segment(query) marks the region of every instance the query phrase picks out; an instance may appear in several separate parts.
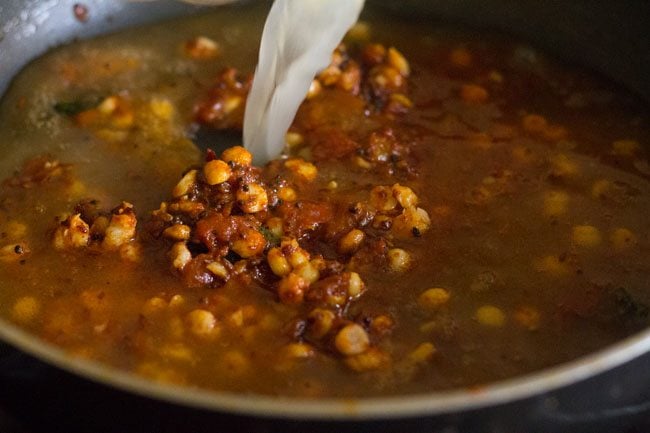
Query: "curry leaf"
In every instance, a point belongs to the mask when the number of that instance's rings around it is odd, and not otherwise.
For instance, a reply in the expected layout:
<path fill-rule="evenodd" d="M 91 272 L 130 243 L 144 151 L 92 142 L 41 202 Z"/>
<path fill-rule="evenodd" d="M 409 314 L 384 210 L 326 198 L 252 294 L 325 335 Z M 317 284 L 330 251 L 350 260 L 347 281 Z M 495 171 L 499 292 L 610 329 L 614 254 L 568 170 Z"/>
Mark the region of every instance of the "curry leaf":
<path fill-rule="evenodd" d="M 645 305 L 638 301 L 624 288 L 619 288 L 614 293 L 617 306 L 620 315 L 630 320 L 643 322 L 647 321 L 650 314 L 650 309 Z"/>
<path fill-rule="evenodd" d="M 90 98 L 86 99 L 82 99 L 67 101 L 61 101 L 56 103 L 53 107 L 56 112 L 60 114 L 70 116 L 74 116 L 82 112 L 95 107 L 101 102 L 101 98 Z"/>
<path fill-rule="evenodd" d="M 259 230 L 260 232 L 265 238 L 270 246 L 276 246 L 280 244 L 280 237 L 274 234 L 269 228 L 262 226 Z"/>

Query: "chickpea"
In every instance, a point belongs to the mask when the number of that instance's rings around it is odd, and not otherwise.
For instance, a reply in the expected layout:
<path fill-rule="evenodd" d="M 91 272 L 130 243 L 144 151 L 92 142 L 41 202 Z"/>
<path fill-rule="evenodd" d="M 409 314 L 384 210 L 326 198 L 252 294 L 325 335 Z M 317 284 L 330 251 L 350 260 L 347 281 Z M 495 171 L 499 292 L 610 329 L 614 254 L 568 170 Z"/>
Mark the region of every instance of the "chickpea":
<path fill-rule="evenodd" d="M 372 223 L 372 227 L 379 230 L 383 230 L 386 231 L 391 229 L 392 228 L 393 220 L 390 216 L 384 215 L 376 215 Z"/>
<path fill-rule="evenodd" d="M 212 273 L 214 275 L 222 279 L 222 280 L 226 280 L 228 278 L 229 274 L 229 273 L 225 266 L 221 263 L 214 261 L 216 262 L 209 263 L 206 267 L 206 269 Z"/>
<path fill-rule="evenodd" d="M 522 126 L 525 131 L 531 133 L 540 133 L 547 127 L 548 123 L 546 119 L 543 116 L 535 114 L 530 114 L 523 117 L 522 122 Z"/>
<path fill-rule="evenodd" d="M 25 296 L 16 300 L 12 308 L 12 318 L 17 322 L 21 324 L 27 324 L 35 319 L 39 313 L 41 308 L 41 304 L 39 300 L 32 296 Z"/>
<path fill-rule="evenodd" d="M 133 242 L 127 243 L 120 246 L 118 251 L 121 259 L 125 261 L 130 262 L 136 263 L 140 261 L 142 256 L 142 248 L 140 244 Z"/>
<path fill-rule="evenodd" d="M 392 230 L 395 235 L 403 238 L 418 237 L 429 229 L 431 221 L 427 212 L 421 208 L 411 207 L 403 210 L 402 213 L 393 219 Z"/>
<path fill-rule="evenodd" d="M 310 345 L 306 343 L 291 343 L 285 346 L 283 351 L 286 356 L 293 359 L 304 359 L 313 357 L 316 353 L 315 349 Z"/>
<path fill-rule="evenodd" d="M 322 256 L 316 256 L 315 258 L 311 259 L 310 264 L 316 269 L 320 272 L 326 268 L 326 263 Z"/>
<path fill-rule="evenodd" d="M 491 70 L 488 76 L 489 80 L 495 83 L 501 84 L 504 80 L 503 74 L 496 70 Z"/>
<path fill-rule="evenodd" d="M 351 298 L 355 298 L 359 296 L 363 292 L 364 288 L 364 284 L 358 273 L 354 272 L 349 272 L 348 289 L 348 296 Z"/>
<path fill-rule="evenodd" d="M 361 70 L 355 62 L 351 60 L 348 63 L 345 69 L 343 69 L 337 83 L 337 87 L 342 90 L 348 92 L 357 93 L 360 86 L 361 76 Z"/>
<path fill-rule="evenodd" d="M 484 132 L 474 132 L 469 135 L 468 138 L 473 145 L 475 147 L 481 150 L 486 151 L 493 147 L 493 141 L 492 137 L 488 134 Z"/>
<path fill-rule="evenodd" d="M 236 96 L 232 95 L 225 98 L 223 102 L 223 113 L 226 115 L 233 113 L 236 110 L 244 103 L 244 99 L 240 96 Z"/>
<path fill-rule="evenodd" d="M 366 41 L 370 39 L 371 29 L 370 25 L 367 22 L 359 21 L 352 26 L 346 34 L 346 38 L 356 41 Z"/>
<path fill-rule="evenodd" d="M 582 225 L 573 227 L 572 236 L 573 243 L 578 246 L 588 248 L 592 248 L 598 246 L 601 242 L 601 236 L 600 232 L 596 227 L 588 225 Z"/>
<path fill-rule="evenodd" d="M 370 72 L 370 80 L 374 88 L 386 91 L 395 91 L 401 89 L 405 83 L 404 77 L 399 70 L 391 66 L 380 65 L 373 68 Z"/>
<path fill-rule="evenodd" d="M 225 370 L 229 373 L 234 376 L 240 376 L 244 374 L 249 370 L 251 366 L 251 362 L 249 358 L 239 350 L 230 350 L 223 355 L 222 360 L 223 366 Z"/>
<path fill-rule="evenodd" d="M 5 232 L 10 240 L 14 241 L 19 239 L 24 238 L 27 233 L 27 227 L 25 224 L 15 220 L 11 220 L 6 222 L 3 232 Z"/>
<path fill-rule="evenodd" d="M 551 159 L 552 173 L 554 176 L 561 177 L 572 177 L 578 175 L 580 170 L 578 165 L 565 154 L 559 154 Z"/>
<path fill-rule="evenodd" d="M 193 334 L 201 338 L 212 337 L 215 335 L 215 330 L 218 329 L 215 317 L 211 312 L 201 309 L 196 309 L 187 314 L 186 320 L 190 330 Z"/>
<path fill-rule="evenodd" d="M 476 314 L 476 318 L 480 324 L 491 327 L 500 327 L 504 326 L 506 320 L 503 312 L 500 308 L 490 305 L 484 305 L 477 309 Z"/>
<path fill-rule="evenodd" d="M 449 302 L 450 297 L 450 293 L 446 289 L 440 288 L 432 288 L 425 291 L 419 296 L 418 301 L 419 304 L 422 308 L 431 310 L 432 309 L 437 309 L 445 305 Z"/>
<path fill-rule="evenodd" d="M 368 335 L 364 329 L 364 328 L 357 324 L 350 324 L 343 327 L 337 334 L 334 341 L 335 347 L 341 354 L 349 356 L 353 355 L 357 355 L 364 352 L 369 348 L 370 342 Z"/>
<path fill-rule="evenodd" d="M 304 143 L 304 138 L 302 134 L 295 132 L 291 132 L 291 131 L 286 133 L 285 140 L 286 143 L 289 148 L 296 148 Z"/>
<path fill-rule="evenodd" d="M 341 74 L 341 70 L 337 65 L 331 64 L 321 72 L 318 76 L 319 81 L 321 82 L 323 86 L 328 87 L 333 85 L 337 83 L 339 79 Z"/>
<path fill-rule="evenodd" d="M 256 318 L 259 314 L 259 309 L 254 305 L 245 305 L 241 307 L 241 309 L 242 313 L 245 320 L 251 320 Z"/>
<path fill-rule="evenodd" d="M 249 258 L 261 254 L 266 246 L 266 238 L 258 231 L 254 229 L 246 229 L 242 234 L 240 239 L 233 241 L 231 245 L 231 249 L 243 258 Z"/>
<path fill-rule="evenodd" d="M 304 297 L 304 293 L 308 286 L 308 282 L 298 275 L 294 273 L 290 273 L 280 281 L 278 287 L 278 294 L 282 303 L 287 304 L 302 304 Z"/>
<path fill-rule="evenodd" d="M 371 66 L 375 66 L 380 64 L 384 62 L 386 57 L 387 51 L 384 45 L 379 44 L 375 43 L 371 43 L 365 45 L 362 52 L 362 56 L 363 62 L 367 65 Z"/>
<path fill-rule="evenodd" d="M 592 197 L 596 199 L 600 199 L 606 196 L 606 195 L 611 189 L 611 182 L 605 179 L 601 179 L 594 182 L 592 186 L 591 193 Z"/>
<path fill-rule="evenodd" d="M 560 191 L 550 191 L 544 194 L 544 215 L 551 217 L 556 217 L 562 215 L 566 213 L 568 209 L 569 200 L 569 196 L 566 192 Z"/>
<path fill-rule="evenodd" d="M 176 224 L 167 228 L 163 232 L 163 236 L 178 241 L 189 240 L 191 230 L 189 226 L 181 224 Z"/>
<path fill-rule="evenodd" d="M 467 67 L 471 65 L 473 60 L 473 57 L 470 51 L 463 47 L 453 49 L 449 56 L 449 60 L 454 66 L 463 68 Z"/>
<path fill-rule="evenodd" d="M 184 305 L 186 301 L 184 297 L 179 294 L 175 294 L 177 295 L 172 296 L 169 301 L 168 306 L 170 309 L 174 309 Z"/>
<path fill-rule="evenodd" d="M 397 201 L 393 193 L 393 189 L 386 186 L 375 186 L 370 192 L 370 204 L 378 210 L 381 211 L 389 211 L 394 210 L 397 205 Z"/>
<path fill-rule="evenodd" d="M 290 265 L 288 261 L 284 256 L 279 248 L 273 248 L 268 251 L 267 257 L 267 261 L 273 273 L 277 276 L 282 277 L 288 275 L 291 271 L 292 267 Z"/>
<path fill-rule="evenodd" d="M 566 139 L 568 134 L 567 130 L 563 127 L 558 125 L 549 125 L 542 130 L 542 138 L 548 141 L 553 142 L 559 142 Z"/>
<path fill-rule="evenodd" d="M 419 345 L 412 351 L 407 356 L 408 360 L 414 363 L 423 363 L 429 361 L 435 355 L 436 349 L 434 345 L 430 342 L 426 342 Z"/>
<path fill-rule="evenodd" d="M 177 362 L 190 363 L 194 360 L 194 355 L 191 349 L 182 343 L 170 343 L 172 344 L 167 344 L 160 347 L 159 352 L 162 357 L 170 359 Z"/>
<path fill-rule="evenodd" d="M 161 312 L 167 308 L 168 304 L 165 300 L 161 298 L 156 296 L 148 299 L 144 304 L 141 311 L 144 316 L 149 319 L 155 315 Z"/>
<path fill-rule="evenodd" d="M 612 143 L 612 150 L 615 155 L 630 157 L 632 157 L 640 150 L 640 146 L 638 141 L 629 139 L 623 139 L 621 140 L 617 140 Z"/>
<path fill-rule="evenodd" d="M 283 323 L 277 315 L 273 313 L 267 313 L 261 317 L 259 321 L 255 327 L 251 327 L 251 329 L 258 329 L 264 331 L 277 331 L 282 327 Z"/>
<path fill-rule="evenodd" d="M 170 251 L 170 256 L 172 261 L 172 265 L 178 270 L 182 270 L 185 266 L 192 258 L 191 253 L 184 242 L 176 242 L 172 247 Z"/>
<path fill-rule="evenodd" d="M 413 102 L 405 95 L 401 93 L 393 93 L 389 95 L 389 105 L 393 107 L 393 112 L 404 112 L 409 109 L 413 107 Z"/>
<path fill-rule="evenodd" d="M 359 248 L 365 237 L 365 233 L 358 229 L 353 229 L 345 235 L 339 240 L 338 247 L 339 252 L 343 254 L 349 254 L 355 252 Z"/>
<path fill-rule="evenodd" d="M 120 98 L 116 96 L 109 96 L 104 98 L 101 103 L 97 106 L 97 110 L 102 114 L 109 115 L 116 111 L 120 103 Z"/>
<path fill-rule="evenodd" d="M 411 71 L 410 66 L 408 62 L 405 58 L 396 48 L 390 47 L 387 53 L 387 58 L 388 64 L 394 68 L 404 77 L 409 76 Z"/>
<path fill-rule="evenodd" d="M 187 56 L 197 60 L 204 60 L 214 58 L 219 54 L 220 50 L 219 44 L 213 40 L 204 36 L 199 36 L 187 41 L 184 46 L 184 49 Z"/>
<path fill-rule="evenodd" d="M 309 313 L 308 318 L 308 332 L 313 337 L 319 339 L 328 334 L 331 329 L 336 316 L 332 311 L 320 308 L 316 308 Z"/>
<path fill-rule="evenodd" d="M 389 333 L 393 329 L 395 325 L 395 321 L 391 317 L 387 315 L 380 315 L 373 318 L 370 326 L 370 330 L 374 333 L 381 335 L 385 335 Z"/>
<path fill-rule="evenodd" d="M 367 170 L 371 168 L 372 168 L 372 164 L 366 159 L 358 155 L 354 157 L 354 164 L 360 168 Z"/>
<path fill-rule="evenodd" d="M 408 208 L 417 206 L 418 202 L 418 198 L 411 188 L 397 184 L 392 186 L 392 193 L 399 203 L 403 208 Z"/>
<path fill-rule="evenodd" d="M 294 268 L 293 272 L 299 276 L 308 283 L 310 284 L 319 280 L 320 274 L 319 270 L 310 262 L 306 262 Z"/>
<path fill-rule="evenodd" d="M 411 262 L 411 258 L 408 252 L 402 249 L 397 248 L 393 248 L 388 251 L 388 261 L 390 270 L 396 272 L 404 272 L 410 268 Z"/>
<path fill-rule="evenodd" d="M 230 166 L 225 162 L 221 160 L 216 159 L 208 162 L 204 165 L 203 171 L 206 181 L 210 185 L 217 185 L 226 182 L 230 178 L 232 174 L 232 170 Z"/>
<path fill-rule="evenodd" d="M 129 128 L 133 125 L 135 117 L 133 110 L 130 106 L 128 102 L 123 98 L 117 97 L 118 103 L 116 108 L 108 117 L 108 119 L 112 128 L 124 130 Z M 104 131 L 117 132 L 119 131 L 111 131 L 110 129 L 106 129 Z M 120 135 L 116 135 L 119 137 Z"/>
<path fill-rule="evenodd" d="M 256 213 L 267 209 L 268 201 L 268 197 L 265 189 L 260 185 L 256 183 L 251 183 L 249 184 L 241 185 L 236 194 L 236 198 L 241 209 L 247 213 Z"/>
<path fill-rule="evenodd" d="M 309 100 L 314 98 L 319 95 L 322 91 L 322 86 L 319 80 L 318 79 L 314 79 L 311 83 L 307 94 L 306 99 Z"/>
<path fill-rule="evenodd" d="M 565 260 L 561 260 L 560 257 L 553 255 L 549 255 L 534 261 L 534 266 L 536 270 L 540 272 L 544 272 L 556 277 L 568 275 L 570 272 L 570 268 L 568 264 Z"/>
<path fill-rule="evenodd" d="M 486 89 L 481 86 L 474 84 L 466 84 L 461 86 L 460 92 L 460 96 L 462 100 L 468 103 L 473 103 L 477 104 L 487 102 L 489 95 Z"/>
<path fill-rule="evenodd" d="M 225 323 L 232 328 L 241 328 L 244 324 L 244 312 L 242 308 L 238 308 L 229 314 L 225 318 Z"/>
<path fill-rule="evenodd" d="M 124 244 L 133 240 L 136 234 L 137 219 L 133 210 L 133 205 L 124 201 L 122 204 L 111 216 L 109 224 L 105 232 L 105 236 L 102 242 L 102 246 L 109 250 L 115 250 Z"/>
<path fill-rule="evenodd" d="M 187 194 L 195 183 L 196 182 L 197 170 L 191 170 L 186 173 L 172 190 L 172 194 L 174 198 L 179 198 Z"/>
<path fill-rule="evenodd" d="M 370 347 L 365 352 L 358 354 L 346 357 L 345 363 L 352 371 L 361 372 L 375 370 L 387 367 L 390 363 L 390 359 L 387 354 L 376 348 Z"/>
<path fill-rule="evenodd" d="M 629 249 L 634 246 L 637 242 L 637 238 L 635 234 L 630 230 L 626 228 L 617 228 L 610 234 L 610 241 L 616 251 L 621 252 Z"/>
<path fill-rule="evenodd" d="M 294 202 L 297 198 L 297 194 L 295 190 L 293 188 L 289 187 L 283 187 L 278 190 L 278 197 L 284 201 L 290 202 Z"/>
<path fill-rule="evenodd" d="M 521 163 L 525 164 L 529 164 L 535 160 L 535 156 L 533 152 L 532 152 L 530 148 L 522 145 L 515 145 L 512 149 L 512 155 L 515 160 Z"/>
<path fill-rule="evenodd" d="M 297 267 L 309 261 L 310 259 L 310 254 L 299 246 L 297 240 L 293 239 L 288 240 L 282 240 L 280 247 L 284 255 L 287 259 L 292 267 Z"/>
<path fill-rule="evenodd" d="M 514 319 L 518 324 L 527 329 L 532 331 L 539 328 L 540 318 L 540 312 L 536 308 L 528 306 L 523 306 L 518 308 L 514 313 Z"/>
<path fill-rule="evenodd" d="M 252 154 L 245 149 L 241 146 L 235 146 L 225 150 L 222 154 L 220 159 L 227 163 L 233 163 L 237 164 L 241 166 L 250 166 L 252 162 Z"/>
<path fill-rule="evenodd" d="M 293 158 L 295 159 L 290 159 L 285 162 L 285 167 L 306 180 L 311 181 L 315 179 L 317 175 L 318 171 L 315 165 L 302 159 L 298 158 Z"/>
<path fill-rule="evenodd" d="M 171 120 L 174 112 L 174 107 L 169 100 L 165 99 L 157 98 L 152 98 L 149 103 L 149 107 L 152 113 L 157 117 L 162 120 L 169 121 Z"/>
<path fill-rule="evenodd" d="M 179 373 L 178 369 L 170 368 L 166 368 L 158 364 L 150 362 L 146 362 L 137 365 L 137 373 L 143 376 L 158 382 L 182 385 L 186 383 L 184 376 Z"/>
<path fill-rule="evenodd" d="M 90 240 L 90 229 L 87 223 L 83 221 L 80 214 L 75 214 L 67 218 L 64 224 L 61 224 L 56 230 L 54 234 L 53 244 L 56 249 L 77 248 L 87 246 Z"/>

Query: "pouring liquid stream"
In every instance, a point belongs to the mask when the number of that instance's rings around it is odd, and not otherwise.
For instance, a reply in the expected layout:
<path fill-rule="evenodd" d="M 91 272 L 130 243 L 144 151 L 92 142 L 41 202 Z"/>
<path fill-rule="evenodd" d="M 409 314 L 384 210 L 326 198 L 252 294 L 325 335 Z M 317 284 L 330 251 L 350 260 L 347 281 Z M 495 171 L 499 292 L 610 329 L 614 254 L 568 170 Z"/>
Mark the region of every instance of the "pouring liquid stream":
<path fill-rule="evenodd" d="M 253 155 L 255 164 L 262 165 L 279 155 L 285 146 L 285 136 L 301 103 L 304 99 L 315 76 L 330 63 L 331 54 L 358 18 L 366 0 L 275 0 L 266 20 L 260 45 L 257 67 L 247 101 L 243 125 L 243 144 Z M 222 5 L 234 2 L 238 0 L 180 0 L 186 3 L 202 5 Z M 226 142 L 234 143 L 238 140 L 231 136 Z M 152 1 L 148 0 L 131 0 L 136 1 Z"/>
<path fill-rule="evenodd" d="M 332 53 L 349 29 L 357 20 L 365 0 L 275 0 L 266 20 L 260 46 L 258 63 L 251 90 L 247 99 L 243 129 L 244 146 L 254 155 L 254 163 L 261 165 L 278 156 L 285 146 L 285 135 L 316 74 L 330 63 Z"/>

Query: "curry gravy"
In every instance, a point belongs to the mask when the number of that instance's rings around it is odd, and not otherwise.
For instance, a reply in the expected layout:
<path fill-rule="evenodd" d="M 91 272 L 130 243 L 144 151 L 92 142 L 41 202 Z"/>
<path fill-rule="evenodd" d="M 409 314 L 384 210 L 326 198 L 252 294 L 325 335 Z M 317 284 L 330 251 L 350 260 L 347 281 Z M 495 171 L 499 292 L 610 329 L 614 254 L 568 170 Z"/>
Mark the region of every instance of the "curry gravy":
<path fill-rule="evenodd" d="M 241 129 L 241 117 L 265 12 L 262 6 L 229 8 L 63 46 L 34 61 L 17 76 L 0 106 L 2 145 L 0 204 L 0 316 L 78 357 L 88 358 L 159 381 L 232 392 L 314 397 L 395 395 L 476 386 L 542 369 L 597 350 L 648 326 L 650 170 L 646 141 L 650 134 L 648 108 L 632 96 L 588 72 L 557 63 L 525 44 L 500 36 L 414 25 L 367 11 L 310 90 L 287 137 L 288 154 L 262 168 L 250 167 L 250 155 L 240 147 L 224 151 L 216 140 L 207 153 L 194 144 L 196 129 Z"/>

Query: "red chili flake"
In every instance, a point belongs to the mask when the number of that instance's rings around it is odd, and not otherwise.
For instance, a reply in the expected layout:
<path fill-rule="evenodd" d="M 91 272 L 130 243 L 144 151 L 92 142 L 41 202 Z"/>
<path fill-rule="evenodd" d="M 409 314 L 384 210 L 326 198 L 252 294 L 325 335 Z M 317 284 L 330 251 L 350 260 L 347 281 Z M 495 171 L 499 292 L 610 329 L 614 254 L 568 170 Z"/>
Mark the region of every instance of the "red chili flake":
<path fill-rule="evenodd" d="M 205 161 L 208 162 L 217 159 L 217 156 L 213 149 L 208 148 L 205 155 Z"/>
<path fill-rule="evenodd" d="M 73 12 L 76 19 L 81 22 L 86 22 L 88 18 L 88 8 L 84 4 L 78 3 L 73 5 Z"/>

